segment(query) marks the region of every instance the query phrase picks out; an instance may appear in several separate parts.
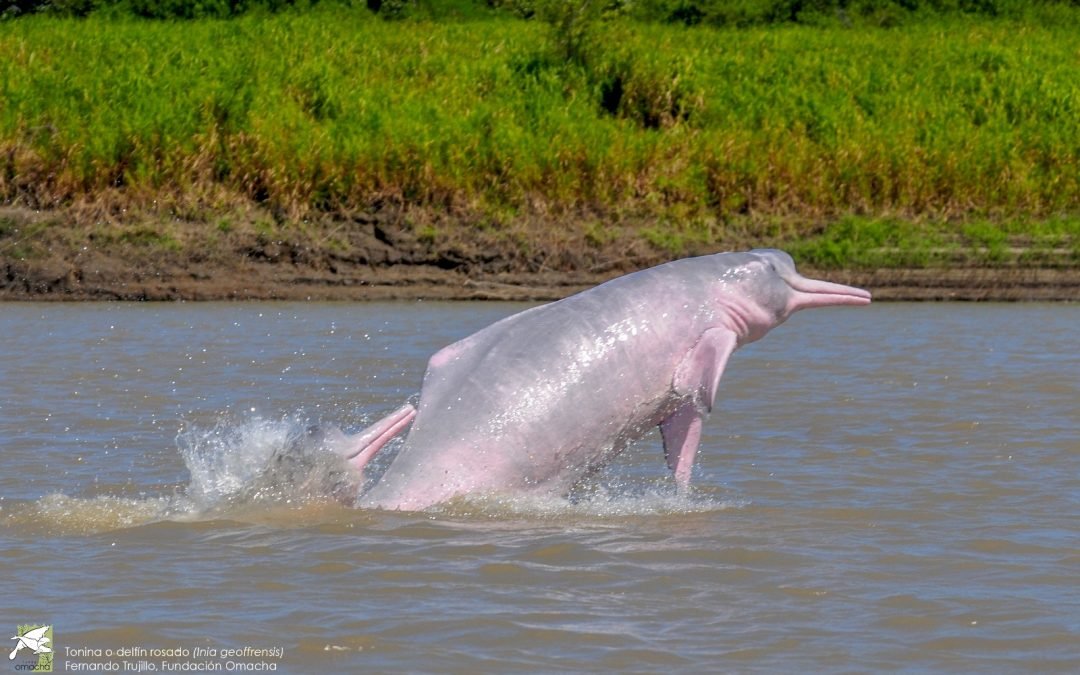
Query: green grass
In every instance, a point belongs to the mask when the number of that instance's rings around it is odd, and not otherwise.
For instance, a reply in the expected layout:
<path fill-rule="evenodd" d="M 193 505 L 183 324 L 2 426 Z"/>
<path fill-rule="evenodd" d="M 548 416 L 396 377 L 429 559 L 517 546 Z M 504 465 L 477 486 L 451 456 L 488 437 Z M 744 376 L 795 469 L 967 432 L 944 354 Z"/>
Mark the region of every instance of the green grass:
<path fill-rule="evenodd" d="M 991 262 L 1007 262 L 1017 239 L 1060 241 L 1046 250 L 1074 247 L 1080 197 L 1080 34 L 1075 24 L 954 17 L 920 21 L 893 28 L 787 25 L 739 29 L 614 21 L 591 24 L 572 54 L 543 23 L 503 17 L 466 21 L 383 21 L 366 10 L 322 5 L 306 12 L 175 23 L 92 16 L 84 20 L 38 16 L 0 23 L 0 201 L 46 208 L 105 202 L 110 207 L 183 213 L 257 204 L 294 220 L 325 212 L 351 212 L 393 203 L 473 216 L 496 226 L 520 217 L 585 210 L 608 220 L 631 217 L 654 221 L 642 234 L 652 245 L 674 252 L 722 240 L 731 227 L 756 229 L 765 239 L 790 241 L 819 264 L 878 264 L 892 256 L 911 264 L 930 264 L 941 247 L 967 246 Z M 611 231 L 589 224 L 592 242 L 615 240 Z M 1029 231 L 1067 222 L 1056 234 Z"/>
<path fill-rule="evenodd" d="M 959 225 L 942 222 L 921 222 L 898 219 L 872 219 L 848 216 L 831 223 L 816 233 L 801 235 L 779 243 L 798 259 L 819 268 L 913 268 L 957 265 L 994 267 L 1009 266 L 1072 267 L 1080 264 L 1080 218 L 1054 218 L 1038 221 L 1027 220 L 999 222 L 975 220 Z"/>

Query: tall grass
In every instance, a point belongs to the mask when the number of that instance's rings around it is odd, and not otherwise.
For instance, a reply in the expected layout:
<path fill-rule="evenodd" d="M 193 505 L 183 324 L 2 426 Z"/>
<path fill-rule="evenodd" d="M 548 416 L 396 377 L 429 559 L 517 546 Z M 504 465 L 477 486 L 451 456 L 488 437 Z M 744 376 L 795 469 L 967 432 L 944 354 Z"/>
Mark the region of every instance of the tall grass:
<path fill-rule="evenodd" d="M 546 24 L 503 18 L 465 22 L 383 21 L 365 9 L 319 6 L 308 12 L 172 23 L 128 19 L 31 17 L 0 23 L 0 199 L 44 208 L 104 198 L 132 207 L 212 200 L 254 202 L 292 213 L 363 209 L 388 200 L 436 208 L 502 215 L 577 209 L 669 219 L 708 220 L 798 218 L 818 224 L 849 214 L 939 220 L 1044 218 L 1077 212 L 1080 198 L 1080 33 L 1067 26 L 957 18 L 919 22 L 892 29 L 799 26 L 716 28 L 615 21 L 593 24 L 577 58 L 569 60 Z"/>

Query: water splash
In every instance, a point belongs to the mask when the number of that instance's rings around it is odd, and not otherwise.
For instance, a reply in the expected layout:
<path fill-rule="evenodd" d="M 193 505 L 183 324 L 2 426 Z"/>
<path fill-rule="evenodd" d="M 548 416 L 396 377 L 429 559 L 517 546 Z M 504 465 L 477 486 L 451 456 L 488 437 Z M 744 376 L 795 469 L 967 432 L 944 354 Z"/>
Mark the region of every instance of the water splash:
<path fill-rule="evenodd" d="M 307 420 L 295 415 L 275 420 L 258 417 L 238 420 L 224 417 L 210 428 L 188 425 L 176 437 L 177 449 L 191 476 L 187 486 L 177 486 L 171 494 L 136 498 L 110 495 L 85 497 L 51 494 L 35 501 L 10 504 L 0 511 L 0 522 L 30 534 L 88 534 L 135 527 L 161 521 L 193 522 L 213 519 L 260 520 L 265 513 L 272 513 L 275 521 L 280 523 L 283 510 L 309 511 L 330 503 L 351 504 L 359 492 L 361 477 L 347 462 L 324 445 Z"/>
<path fill-rule="evenodd" d="M 0 513 L 0 522 L 29 533 L 88 534 L 130 528 L 163 521 L 198 522 L 218 519 L 267 524 L 278 528 L 312 523 L 312 519 L 365 518 L 380 512 L 370 510 L 365 517 L 348 509 L 363 490 L 363 477 L 322 441 L 308 420 L 298 413 L 277 418 L 223 416 L 211 426 L 187 425 L 176 436 L 176 447 L 190 475 L 187 485 L 176 485 L 171 494 L 137 497 L 106 495 L 79 498 L 56 493 L 34 501 L 7 505 Z M 426 517 L 542 522 L 601 521 L 708 513 L 746 505 L 714 490 L 697 489 L 679 493 L 670 480 L 627 478 L 622 469 L 579 485 L 569 496 L 530 494 L 477 494 L 454 499 L 426 510 Z M 389 448 L 375 464 L 387 462 L 395 449 Z"/>
<path fill-rule="evenodd" d="M 273 420 L 257 417 L 237 423 L 224 419 L 208 430 L 193 426 L 178 433 L 177 445 L 192 478 L 186 492 L 196 510 L 213 511 L 232 506 L 256 503 L 287 504 L 328 500 L 352 501 L 359 490 L 361 478 L 345 461 L 322 443 L 315 427 L 311 427 L 305 420 L 289 417 Z"/>

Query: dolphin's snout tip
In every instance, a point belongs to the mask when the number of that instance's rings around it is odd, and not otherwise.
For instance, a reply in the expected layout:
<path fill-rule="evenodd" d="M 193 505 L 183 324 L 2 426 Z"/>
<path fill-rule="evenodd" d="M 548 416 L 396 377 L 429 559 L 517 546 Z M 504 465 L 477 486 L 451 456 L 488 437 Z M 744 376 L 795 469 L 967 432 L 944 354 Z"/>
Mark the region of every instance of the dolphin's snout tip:
<path fill-rule="evenodd" d="M 850 286 L 839 286 L 843 290 L 823 293 L 822 295 L 832 300 L 831 304 L 866 305 L 872 303 L 872 294 L 868 291 L 861 288 Z"/>
<path fill-rule="evenodd" d="M 865 305 L 872 303 L 872 293 L 868 290 L 855 287 L 848 287 L 852 290 L 852 295 L 855 299 L 857 304 Z"/>

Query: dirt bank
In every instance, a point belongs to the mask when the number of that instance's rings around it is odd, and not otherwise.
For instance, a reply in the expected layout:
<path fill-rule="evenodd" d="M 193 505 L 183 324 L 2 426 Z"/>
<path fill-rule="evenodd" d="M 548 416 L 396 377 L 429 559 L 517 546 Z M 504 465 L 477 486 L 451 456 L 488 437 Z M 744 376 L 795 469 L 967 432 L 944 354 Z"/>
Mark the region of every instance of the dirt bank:
<path fill-rule="evenodd" d="M 2 208 L 0 212 L 0 300 L 241 300 L 245 299 L 330 300 L 447 299 L 554 300 L 633 270 L 662 262 L 673 256 L 638 241 L 583 242 L 566 239 L 545 245 L 503 235 L 496 237 L 481 231 L 469 240 L 440 240 L 390 217 L 356 218 L 342 223 L 290 229 L 287 235 L 263 228 L 172 222 L 165 228 L 134 223 L 74 227 L 58 222 L 56 215 Z M 851 270 L 818 270 L 802 267 L 805 274 L 869 288 L 878 300 L 1080 301 L 1080 271 L 1074 265 L 1054 268 L 1004 267 L 970 267 L 962 264 L 948 268 Z M 731 240 L 719 249 L 747 249 L 759 243 Z"/>

